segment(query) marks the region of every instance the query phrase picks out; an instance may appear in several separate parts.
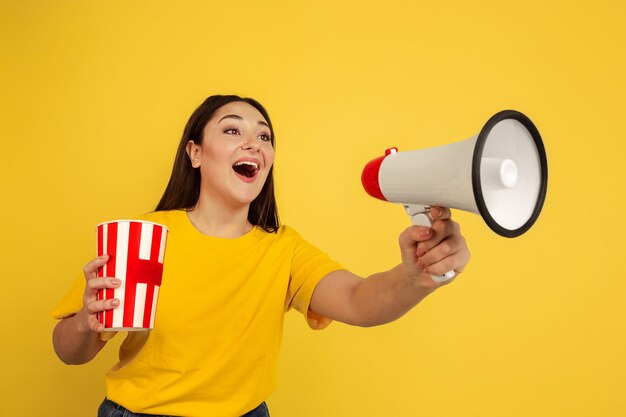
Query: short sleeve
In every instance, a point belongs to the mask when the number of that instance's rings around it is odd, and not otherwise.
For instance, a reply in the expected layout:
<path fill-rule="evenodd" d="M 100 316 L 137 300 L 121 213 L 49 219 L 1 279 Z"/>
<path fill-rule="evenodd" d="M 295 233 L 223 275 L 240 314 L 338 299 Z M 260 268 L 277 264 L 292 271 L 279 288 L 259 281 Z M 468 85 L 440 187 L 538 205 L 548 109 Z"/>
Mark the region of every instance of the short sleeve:
<path fill-rule="evenodd" d="M 74 315 L 83 307 L 83 296 L 85 289 L 85 279 L 83 275 L 80 275 L 74 282 L 70 289 L 64 297 L 54 308 L 51 312 L 52 318 L 61 319 Z"/>
<path fill-rule="evenodd" d="M 332 320 L 322 316 L 310 310 L 310 304 L 315 289 L 318 283 L 327 275 L 331 272 L 344 269 L 340 264 L 334 261 L 325 253 L 306 241 L 299 235 L 297 235 L 291 266 L 291 272 L 289 289 L 288 308 L 293 308 L 300 312 L 305 316 L 310 327 L 314 329 L 322 329 L 328 326 Z"/>
<path fill-rule="evenodd" d="M 55 307 L 50 313 L 52 318 L 60 320 L 77 314 L 83 306 L 83 296 L 85 288 L 85 279 L 83 275 L 81 275 L 76 280 L 66 295 Z M 118 333 L 116 332 L 101 332 L 99 338 L 103 341 L 108 341 Z"/>

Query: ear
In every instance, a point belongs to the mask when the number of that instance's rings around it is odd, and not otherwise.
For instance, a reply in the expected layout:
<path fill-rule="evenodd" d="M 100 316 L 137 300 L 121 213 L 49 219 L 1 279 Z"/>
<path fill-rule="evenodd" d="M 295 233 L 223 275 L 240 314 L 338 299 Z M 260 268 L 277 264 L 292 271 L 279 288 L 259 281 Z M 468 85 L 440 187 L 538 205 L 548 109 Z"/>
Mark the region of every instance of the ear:
<path fill-rule="evenodd" d="M 193 140 L 189 140 L 186 146 L 186 151 L 190 159 L 191 164 L 193 168 L 197 168 L 200 167 L 200 159 L 201 149 L 199 145 L 195 144 Z"/>

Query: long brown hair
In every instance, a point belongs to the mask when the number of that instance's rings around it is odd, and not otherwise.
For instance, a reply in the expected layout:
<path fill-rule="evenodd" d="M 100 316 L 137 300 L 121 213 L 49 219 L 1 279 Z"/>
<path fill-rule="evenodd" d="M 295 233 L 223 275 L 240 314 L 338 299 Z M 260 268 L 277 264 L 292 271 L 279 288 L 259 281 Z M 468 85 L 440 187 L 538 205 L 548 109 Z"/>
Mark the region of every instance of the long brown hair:
<path fill-rule="evenodd" d="M 203 140 L 203 130 L 218 109 L 231 102 L 246 102 L 258 110 L 266 120 L 269 126 L 272 146 L 275 146 L 275 137 L 271 121 L 265 108 L 256 100 L 233 95 L 214 95 L 206 99 L 193 113 L 187 123 L 177 150 L 171 176 L 163 195 L 156 207 L 155 211 L 183 209 L 189 210 L 194 208 L 199 198 L 201 178 L 199 169 L 193 168 L 186 151 L 187 144 L 191 139 L 196 145 L 201 145 Z M 276 232 L 279 226 L 279 221 L 273 183 L 273 165 L 260 193 L 250 204 L 248 215 L 248 222 L 268 232 Z"/>

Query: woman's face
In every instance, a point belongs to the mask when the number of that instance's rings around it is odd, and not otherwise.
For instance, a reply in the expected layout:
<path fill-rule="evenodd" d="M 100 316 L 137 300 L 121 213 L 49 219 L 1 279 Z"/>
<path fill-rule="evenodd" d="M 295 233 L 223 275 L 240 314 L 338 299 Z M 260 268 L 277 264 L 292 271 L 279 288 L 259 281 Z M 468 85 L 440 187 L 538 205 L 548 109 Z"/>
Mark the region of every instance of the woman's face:
<path fill-rule="evenodd" d="M 245 102 L 232 102 L 223 106 L 216 111 L 203 130 L 203 140 L 201 145 L 197 145 L 190 141 L 187 146 L 187 152 L 194 167 L 200 169 L 201 177 L 201 195 L 219 199 L 224 204 L 237 206 L 248 205 L 258 196 L 266 180 L 274 160 L 274 149 L 271 142 L 271 134 L 267 121 L 257 109 Z"/>

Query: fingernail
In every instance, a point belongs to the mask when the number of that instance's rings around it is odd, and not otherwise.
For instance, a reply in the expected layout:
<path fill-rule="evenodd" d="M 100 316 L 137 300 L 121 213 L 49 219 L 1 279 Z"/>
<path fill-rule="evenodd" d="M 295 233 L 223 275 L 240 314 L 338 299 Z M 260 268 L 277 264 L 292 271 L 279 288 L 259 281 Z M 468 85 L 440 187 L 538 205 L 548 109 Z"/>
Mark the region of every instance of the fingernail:
<path fill-rule="evenodd" d="M 422 232 L 422 236 L 426 238 L 431 236 L 432 232 L 432 228 L 431 230 L 430 228 Z"/>
<path fill-rule="evenodd" d="M 113 285 L 119 285 L 121 284 L 121 280 L 117 279 L 112 279 L 111 282 Z"/>
<path fill-rule="evenodd" d="M 103 260 L 107 258 L 109 256 L 106 254 L 104 254 L 98 257 L 99 260 Z"/>
<path fill-rule="evenodd" d="M 111 305 L 114 306 L 118 306 L 120 302 L 119 301 L 118 299 L 115 299 L 111 301 Z"/>
<path fill-rule="evenodd" d="M 424 255 L 425 253 L 424 249 L 420 247 L 419 246 L 416 253 L 418 257 L 420 257 Z"/>

